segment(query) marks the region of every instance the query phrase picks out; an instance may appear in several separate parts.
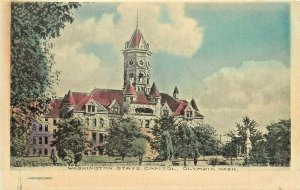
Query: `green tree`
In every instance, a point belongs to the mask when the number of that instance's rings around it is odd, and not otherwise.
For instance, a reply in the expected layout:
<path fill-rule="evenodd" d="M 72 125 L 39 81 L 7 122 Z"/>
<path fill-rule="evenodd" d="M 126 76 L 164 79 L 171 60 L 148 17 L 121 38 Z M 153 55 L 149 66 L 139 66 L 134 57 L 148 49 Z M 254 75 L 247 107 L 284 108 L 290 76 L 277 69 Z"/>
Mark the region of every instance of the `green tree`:
<path fill-rule="evenodd" d="M 226 158 L 230 158 L 231 164 L 232 166 L 233 162 L 233 158 L 238 156 L 238 148 L 239 148 L 236 142 L 232 141 L 231 141 L 227 143 L 222 147 L 222 155 Z"/>
<path fill-rule="evenodd" d="M 133 139 L 132 145 L 129 151 L 131 156 L 138 157 L 139 161 L 139 165 L 141 166 L 142 164 L 142 160 L 146 152 L 146 148 L 147 140 L 144 138 L 138 138 L 134 140 Z"/>
<path fill-rule="evenodd" d="M 172 117 L 166 118 L 168 117 L 164 117 L 159 120 L 157 125 L 155 125 L 152 131 L 152 133 L 154 137 L 150 142 L 151 148 L 159 153 L 159 157 L 163 158 L 165 160 L 171 160 L 174 154 L 173 144 L 172 140 L 172 136 L 173 136 L 175 131 L 174 122 L 174 118 Z"/>
<path fill-rule="evenodd" d="M 69 165 L 71 164 L 75 164 L 75 165 L 82 159 L 83 153 L 87 151 L 90 147 L 90 143 L 89 139 L 88 130 L 83 124 L 84 124 L 83 120 L 79 118 L 69 118 L 71 119 L 67 119 L 64 121 L 59 123 L 57 132 L 54 134 L 56 139 L 53 143 L 56 147 L 58 155 L 62 160 L 66 161 Z"/>
<path fill-rule="evenodd" d="M 126 156 L 130 156 L 130 151 L 133 146 L 133 142 L 137 139 L 143 138 L 147 139 L 145 135 L 141 133 L 140 129 L 134 121 L 130 118 L 123 118 L 119 120 L 115 120 L 114 124 L 110 127 L 108 131 L 108 135 L 106 147 L 106 150 L 109 155 L 117 156 L 121 156 L 122 160 L 123 163 Z"/>
<path fill-rule="evenodd" d="M 186 166 L 186 162 L 187 158 L 192 158 L 199 157 L 199 145 L 196 137 L 191 127 L 188 122 L 184 121 L 184 122 L 179 123 L 175 131 L 173 141 L 175 156 L 178 157 L 183 158 L 184 160 L 184 166 Z"/>
<path fill-rule="evenodd" d="M 196 126 L 193 130 L 199 143 L 199 152 L 204 158 L 205 160 L 205 155 L 214 155 L 219 153 L 220 152 L 219 147 L 220 141 L 218 137 L 215 129 L 209 125 L 205 124 L 201 124 L 203 125 Z"/>
<path fill-rule="evenodd" d="M 257 141 L 264 139 L 262 134 L 258 129 L 258 125 L 256 121 L 251 119 L 248 117 L 243 117 L 242 120 L 242 124 L 238 123 L 236 125 L 236 129 L 232 130 L 228 133 L 228 136 L 231 137 L 231 141 L 238 144 L 236 145 L 241 147 L 241 151 L 242 153 L 245 152 L 245 143 L 247 138 L 246 136 L 246 132 L 248 128 L 250 131 L 250 140 L 253 146 Z"/>
<path fill-rule="evenodd" d="M 52 38 L 59 37 L 60 30 L 64 28 L 66 23 L 72 23 L 74 19 L 71 10 L 79 7 L 78 3 L 30 3 L 13 2 L 11 5 L 11 100 L 10 98 L 11 108 L 11 155 L 15 156 L 22 152 L 23 157 L 29 154 L 25 147 L 29 147 L 30 141 L 28 141 L 31 123 L 39 116 L 47 111 L 49 103 L 54 95 L 52 88 L 58 81 L 58 76 L 59 72 L 53 71 L 54 55 L 50 53 L 53 46 L 49 41 Z M 27 151 L 17 151 L 23 149 Z"/>
<path fill-rule="evenodd" d="M 252 149 L 249 156 L 250 156 L 249 162 L 252 164 L 265 165 L 268 163 L 268 155 L 266 149 L 266 141 L 264 140 L 259 140 L 261 141 L 257 141 L 252 147 Z"/>
<path fill-rule="evenodd" d="M 281 120 L 277 123 L 273 123 L 267 126 L 268 133 L 266 135 L 266 147 L 268 154 L 270 158 L 270 164 L 273 165 L 288 166 L 290 162 L 291 146 L 290 142 L 291 140 L 291 121 L 290 119 L 288 120 Z"/>

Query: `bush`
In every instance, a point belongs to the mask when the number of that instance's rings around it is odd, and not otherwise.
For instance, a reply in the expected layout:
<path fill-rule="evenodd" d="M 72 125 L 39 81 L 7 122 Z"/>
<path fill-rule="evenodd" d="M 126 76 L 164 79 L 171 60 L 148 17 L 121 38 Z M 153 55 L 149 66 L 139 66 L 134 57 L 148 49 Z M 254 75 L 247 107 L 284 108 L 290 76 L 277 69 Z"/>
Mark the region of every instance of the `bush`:
<path fill-rule="evenodd" d="M 212 158 L 210 159 L 208 164 L 214 166 L 215 166 L 219 164 L 219 159 L 217 158 Z"/>

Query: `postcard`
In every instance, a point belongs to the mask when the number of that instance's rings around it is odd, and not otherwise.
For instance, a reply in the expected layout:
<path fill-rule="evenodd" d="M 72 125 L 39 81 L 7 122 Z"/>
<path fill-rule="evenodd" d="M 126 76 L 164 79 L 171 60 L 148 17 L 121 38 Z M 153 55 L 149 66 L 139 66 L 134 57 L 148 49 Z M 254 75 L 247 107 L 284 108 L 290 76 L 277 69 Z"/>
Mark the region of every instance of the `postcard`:
<path fill-rule="evenodd" d="M 162 2 L 23 2 L 4 2 L 1 10 L 3 25 L 1 79 L 3 83 L 1 125 L 3 137 L 1 143 L 1 188 L 6 189 L 238 189 L 299 189 L 300 166 L 299 133 L 299 109 L 300 89 L 297 80 L 300 76 L 298 56 L 300 32 L 300 3 L 283 1 L 273 2 L 264 1 L 236 2 L 218 1 Z"/>

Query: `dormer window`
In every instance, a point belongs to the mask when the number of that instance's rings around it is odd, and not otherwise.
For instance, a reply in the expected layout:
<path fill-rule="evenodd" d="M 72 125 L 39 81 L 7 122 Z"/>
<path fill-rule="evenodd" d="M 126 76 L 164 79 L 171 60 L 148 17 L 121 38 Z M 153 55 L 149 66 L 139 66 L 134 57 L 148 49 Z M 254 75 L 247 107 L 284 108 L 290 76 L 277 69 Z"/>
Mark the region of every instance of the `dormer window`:
<path fill-rule="evenodd" d="M 193 116 L 193 112 L 191 110 L 187 110 L 189 111 L 186 111 L 186 117 L 188 118 L 192 118 Z"/>
<path fill-rule="evenodd" d="M 119 114 L 119 108 L 115 107 L 113 107 L 111 111 L 112 114 Z"/>
<path fill-rule="evenodd" d="M 88 105 L 87 106 L 87 112 L 91 113 L 96 112 L 96 106 L 92 104 Z"/>
<path fill-rule="evenodd" d="M 166 108 L 164 111 L 163 109 L 163 115 L 164 117 L 168 117 L 169 116 L 169 112 Z"/>

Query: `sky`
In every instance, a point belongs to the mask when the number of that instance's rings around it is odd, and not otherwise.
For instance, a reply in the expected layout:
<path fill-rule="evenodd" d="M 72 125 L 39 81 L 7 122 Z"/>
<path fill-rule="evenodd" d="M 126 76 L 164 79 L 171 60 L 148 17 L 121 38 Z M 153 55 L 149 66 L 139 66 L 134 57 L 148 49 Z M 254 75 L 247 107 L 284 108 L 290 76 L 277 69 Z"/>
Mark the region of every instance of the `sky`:
<path fill-rule="evenodd" d="M 289 14 L 290 8 L 288 3 L 251 3 L 246 4 L 180 3 L 83 3 L 81 7 L 74 12 L 75 21 L 62 30 L 60 38 L 53 40 L 56 65 L 55 69 L 61 71 L 60 83 L 55 89 L 58 96 L 62 96 L 69 91 L 90 92 L 93 88 L 122 89 L 123 80 L 123 57 L 122 52 L 125 42 L 129 40 L 136 27 L 137 9 L 140 29 L 153 54 L 151 58 L 151 80 L 156 83 L 160 91 L 172 94 L 175 86 L 179 88 L 180 98 L 188 100 L 195 99 L 201 112 L 205 117 L 204 121 L 217 129 L 218 133 L 223 134 L 234 128 L 235 124 L 241 121 L 242 117 L 247 116 L 257 121 L 261 130 L 264 131 L 266 126 L 279 120 L 290 118 L 290 27 Z"/>

